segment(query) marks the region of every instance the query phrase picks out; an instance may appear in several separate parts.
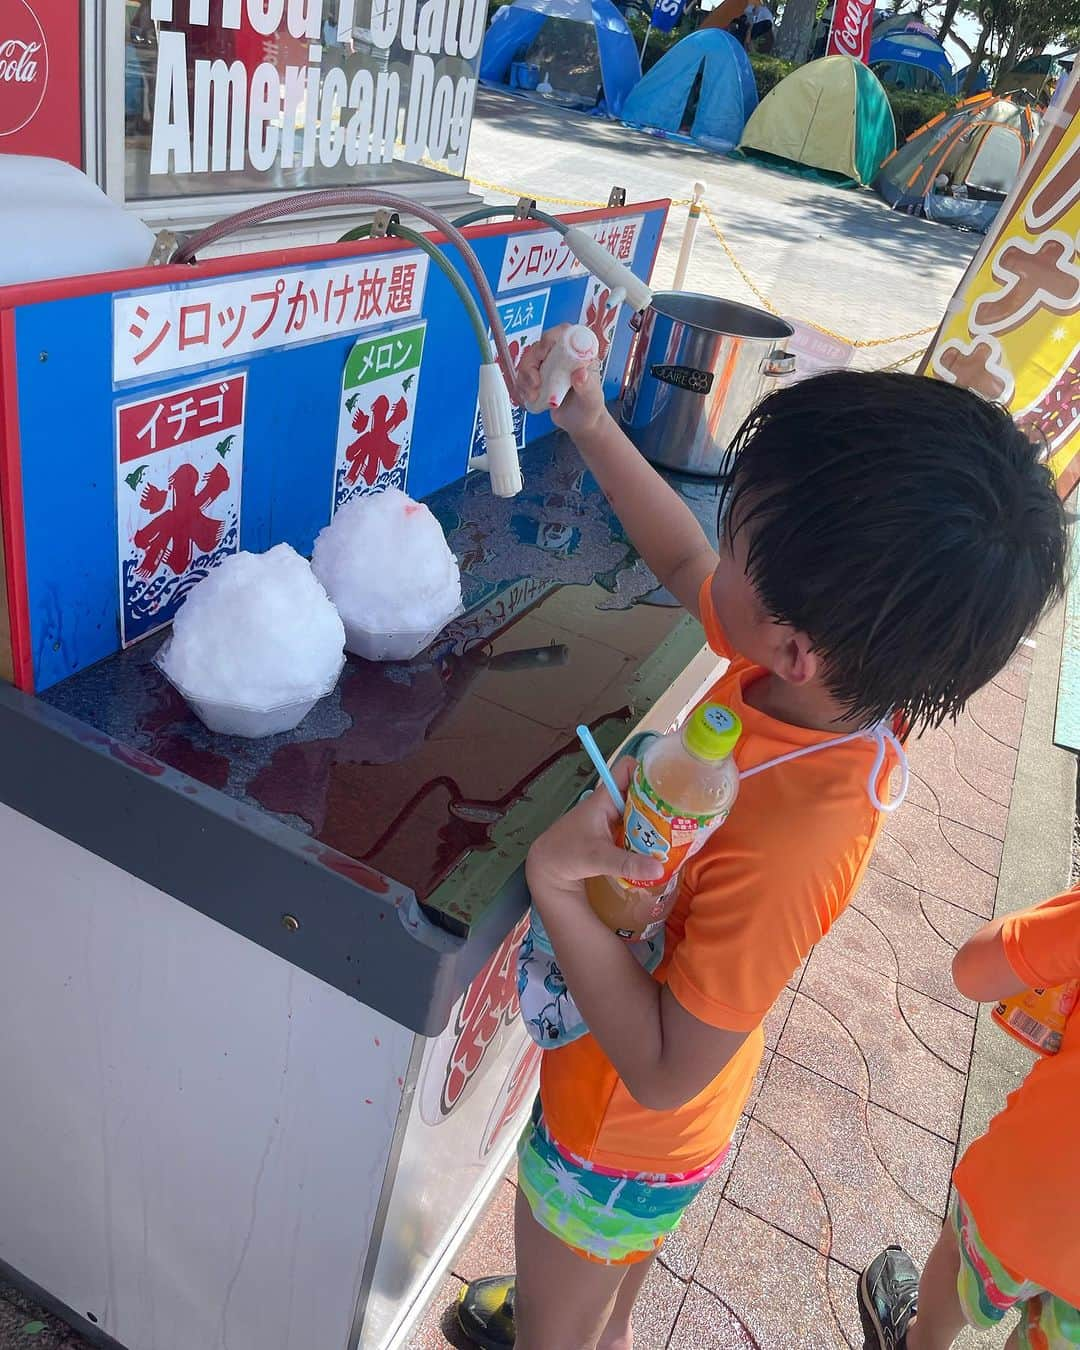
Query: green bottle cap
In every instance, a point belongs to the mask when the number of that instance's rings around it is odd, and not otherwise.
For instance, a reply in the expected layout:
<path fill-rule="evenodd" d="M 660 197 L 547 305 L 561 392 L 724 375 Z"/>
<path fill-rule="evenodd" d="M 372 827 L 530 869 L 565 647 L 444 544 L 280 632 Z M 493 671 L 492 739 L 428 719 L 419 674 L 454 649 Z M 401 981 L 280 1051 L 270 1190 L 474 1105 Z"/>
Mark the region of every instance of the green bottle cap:
<path fill-rule="evenodd" d="M 741 721 L 732 710 L 721 704 L 710 703 L 698 706 L 685 726 L 683 734 L 685 745 L 690 752 L 702 760 L 713 762 L 721 760 L 732 753 L 742 733 Z"/>

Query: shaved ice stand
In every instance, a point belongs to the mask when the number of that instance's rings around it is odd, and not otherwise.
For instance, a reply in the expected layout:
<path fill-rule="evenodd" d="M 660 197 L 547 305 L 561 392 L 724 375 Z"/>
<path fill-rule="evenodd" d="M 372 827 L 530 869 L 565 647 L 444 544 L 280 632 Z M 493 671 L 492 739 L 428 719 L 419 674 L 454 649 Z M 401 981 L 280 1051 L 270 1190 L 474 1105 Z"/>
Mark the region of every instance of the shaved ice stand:
<path fill-rule="evenodd" d="M 484 449 L 468 320 L 444 274 L 410 244 L 384 238 L 0 288 L 0 496 L 3 530 L 0 655 L 0 855 L 5 870 L 0 975 L 5 1025 L 0 1070 L 7 1088 L 0 1179 L 0 1268 L 42 1291 L 83 1329 L 135 1350 L 342 1350 L 400 1344 L 468 1225 L 504 1171 L 535 1088 L 536 1057 L 517 1017 L 514 956 L 527 901 L 521 865 L 530 839 L 574 801 L 589 775 L 573 729 L 586 721 L 609 752 L 642 724 L 667 729 L 712 677 L 700 630 L 655 585 L 572 448 L 545 417 L 514 413 L 525 491 L 500 498 L 468 459 Z M 348 662 L 335 690 L 294 731 L 261 741 L 213 735 L 152 664 L 185 593 L 227 552 L 289 543 L 305 556 L 339 504 L 392 483 L 429 503 L 461 563 L 465 611 L 412 663 Z M 630 350 L 630 320 L 544 226 L 514 219 L 469 230 L 513 345 L 565 319 L 599 325 L 609 394 L 618 393 Z M 574 217 L 643 278 L 652 268 L 667 205 L 647 202 Z M 687 489 L 706 522 L 715 519 L 715 485 Z"/>

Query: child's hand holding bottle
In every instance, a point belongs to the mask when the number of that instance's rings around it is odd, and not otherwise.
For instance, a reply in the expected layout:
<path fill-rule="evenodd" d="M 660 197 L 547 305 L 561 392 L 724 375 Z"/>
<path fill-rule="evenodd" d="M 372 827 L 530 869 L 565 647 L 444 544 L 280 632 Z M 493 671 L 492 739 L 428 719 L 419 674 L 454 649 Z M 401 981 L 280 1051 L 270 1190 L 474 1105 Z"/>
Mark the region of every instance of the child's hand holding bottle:
<path fill-rule="evenodd" d="M 658 880 L 664 873 L 664 865 L 656 859 L 621 848 L 614 840 L 622 825 L 621 814 L 607 792 L 599 788 L 564 815 L 535 841 L 529 852 L 526 864 L 526 879 L 533 898 L 542 902 L 566 898 L 584 902 L 586 879 L 600 875 L 620 876 L 645 884 Z M 637 762 L 625 757 L 611 771 L 621 791 L 627 791 Z"/>

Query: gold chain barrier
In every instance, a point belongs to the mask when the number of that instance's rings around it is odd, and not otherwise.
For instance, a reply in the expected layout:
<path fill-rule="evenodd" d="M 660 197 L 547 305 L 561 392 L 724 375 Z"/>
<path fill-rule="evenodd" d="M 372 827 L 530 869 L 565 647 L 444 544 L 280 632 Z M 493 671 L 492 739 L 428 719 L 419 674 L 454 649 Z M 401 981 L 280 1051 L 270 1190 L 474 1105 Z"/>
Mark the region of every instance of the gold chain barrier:
<path fill-rule="evenodd" d="M 707 205 L 703 205 L 703 213 L 719 243 L 732 265 L 744 283 L 762 306 L 769 312 L 779 317 L 779 312 L 770 300 L 761 291 L 735 254 Z M 936 331 L 937 324 L 916 330 L 883 338 L 867 339 L 851 339 L 817 322 L 811 325 L 825 335 L 846 343 L 856 349 L 874 348 L 917 339 L 931 334 Z M 904 365 L 909 358 L 905 358 Z"/>
<path fill-rule="evenodd" d="M 769 298 L 763 293 L 731 247 L 708 205 L 702 203 L 702 212 L 725 255 L 744 284 L 762 307 L 770 313 L 779 317 L 780 312 Z M 552 196 L 544 196 L 471 177 L 467 180 L 475 187 L 484 191 L 494 192 L 516 200 L 524 197 L 540 203 L 585 209 L 602 209 L 608 206 L 607 202 Z M 881 338 L 852 339 L 819 323 L 808 323 L 815 329 L 858 350 L 888 346 L 929 336 L 936 331 L 936 324 L 917 330 Z M 921 349 L 882 369 L 889 370 L 898 369 L 921 356 Z M 671 200 L 671 207 L 690 207 L 690 198 Z"/>

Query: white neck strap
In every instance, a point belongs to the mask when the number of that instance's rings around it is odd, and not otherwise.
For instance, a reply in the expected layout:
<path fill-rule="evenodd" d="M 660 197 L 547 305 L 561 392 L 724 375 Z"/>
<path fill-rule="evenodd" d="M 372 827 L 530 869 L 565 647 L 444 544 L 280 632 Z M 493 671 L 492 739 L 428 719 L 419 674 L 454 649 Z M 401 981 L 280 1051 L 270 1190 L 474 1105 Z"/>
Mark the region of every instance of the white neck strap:
<path fill-rule="evenodd" d="M 908 790 L 910 774 L 906 755 L 899 741 L 885 720 L 870 728 L 789 752 L 749 769 L 740 771 L 740 778 L 748 778 L 785 762 L 792 761 L 822 750 L 860 740 L 868 740 L 876 743 L 877 751 L 867 784 L 867 792 L 874 809 L 887 813 L 893 812 L 903 803 Z M 884 765 L 887 749 L 890 745 L 895 751 L 901 771 L 901 781 L 898 793 L 893 800 L 886 802 L 881 799 L 877 790 L 877 784 Z"/>

